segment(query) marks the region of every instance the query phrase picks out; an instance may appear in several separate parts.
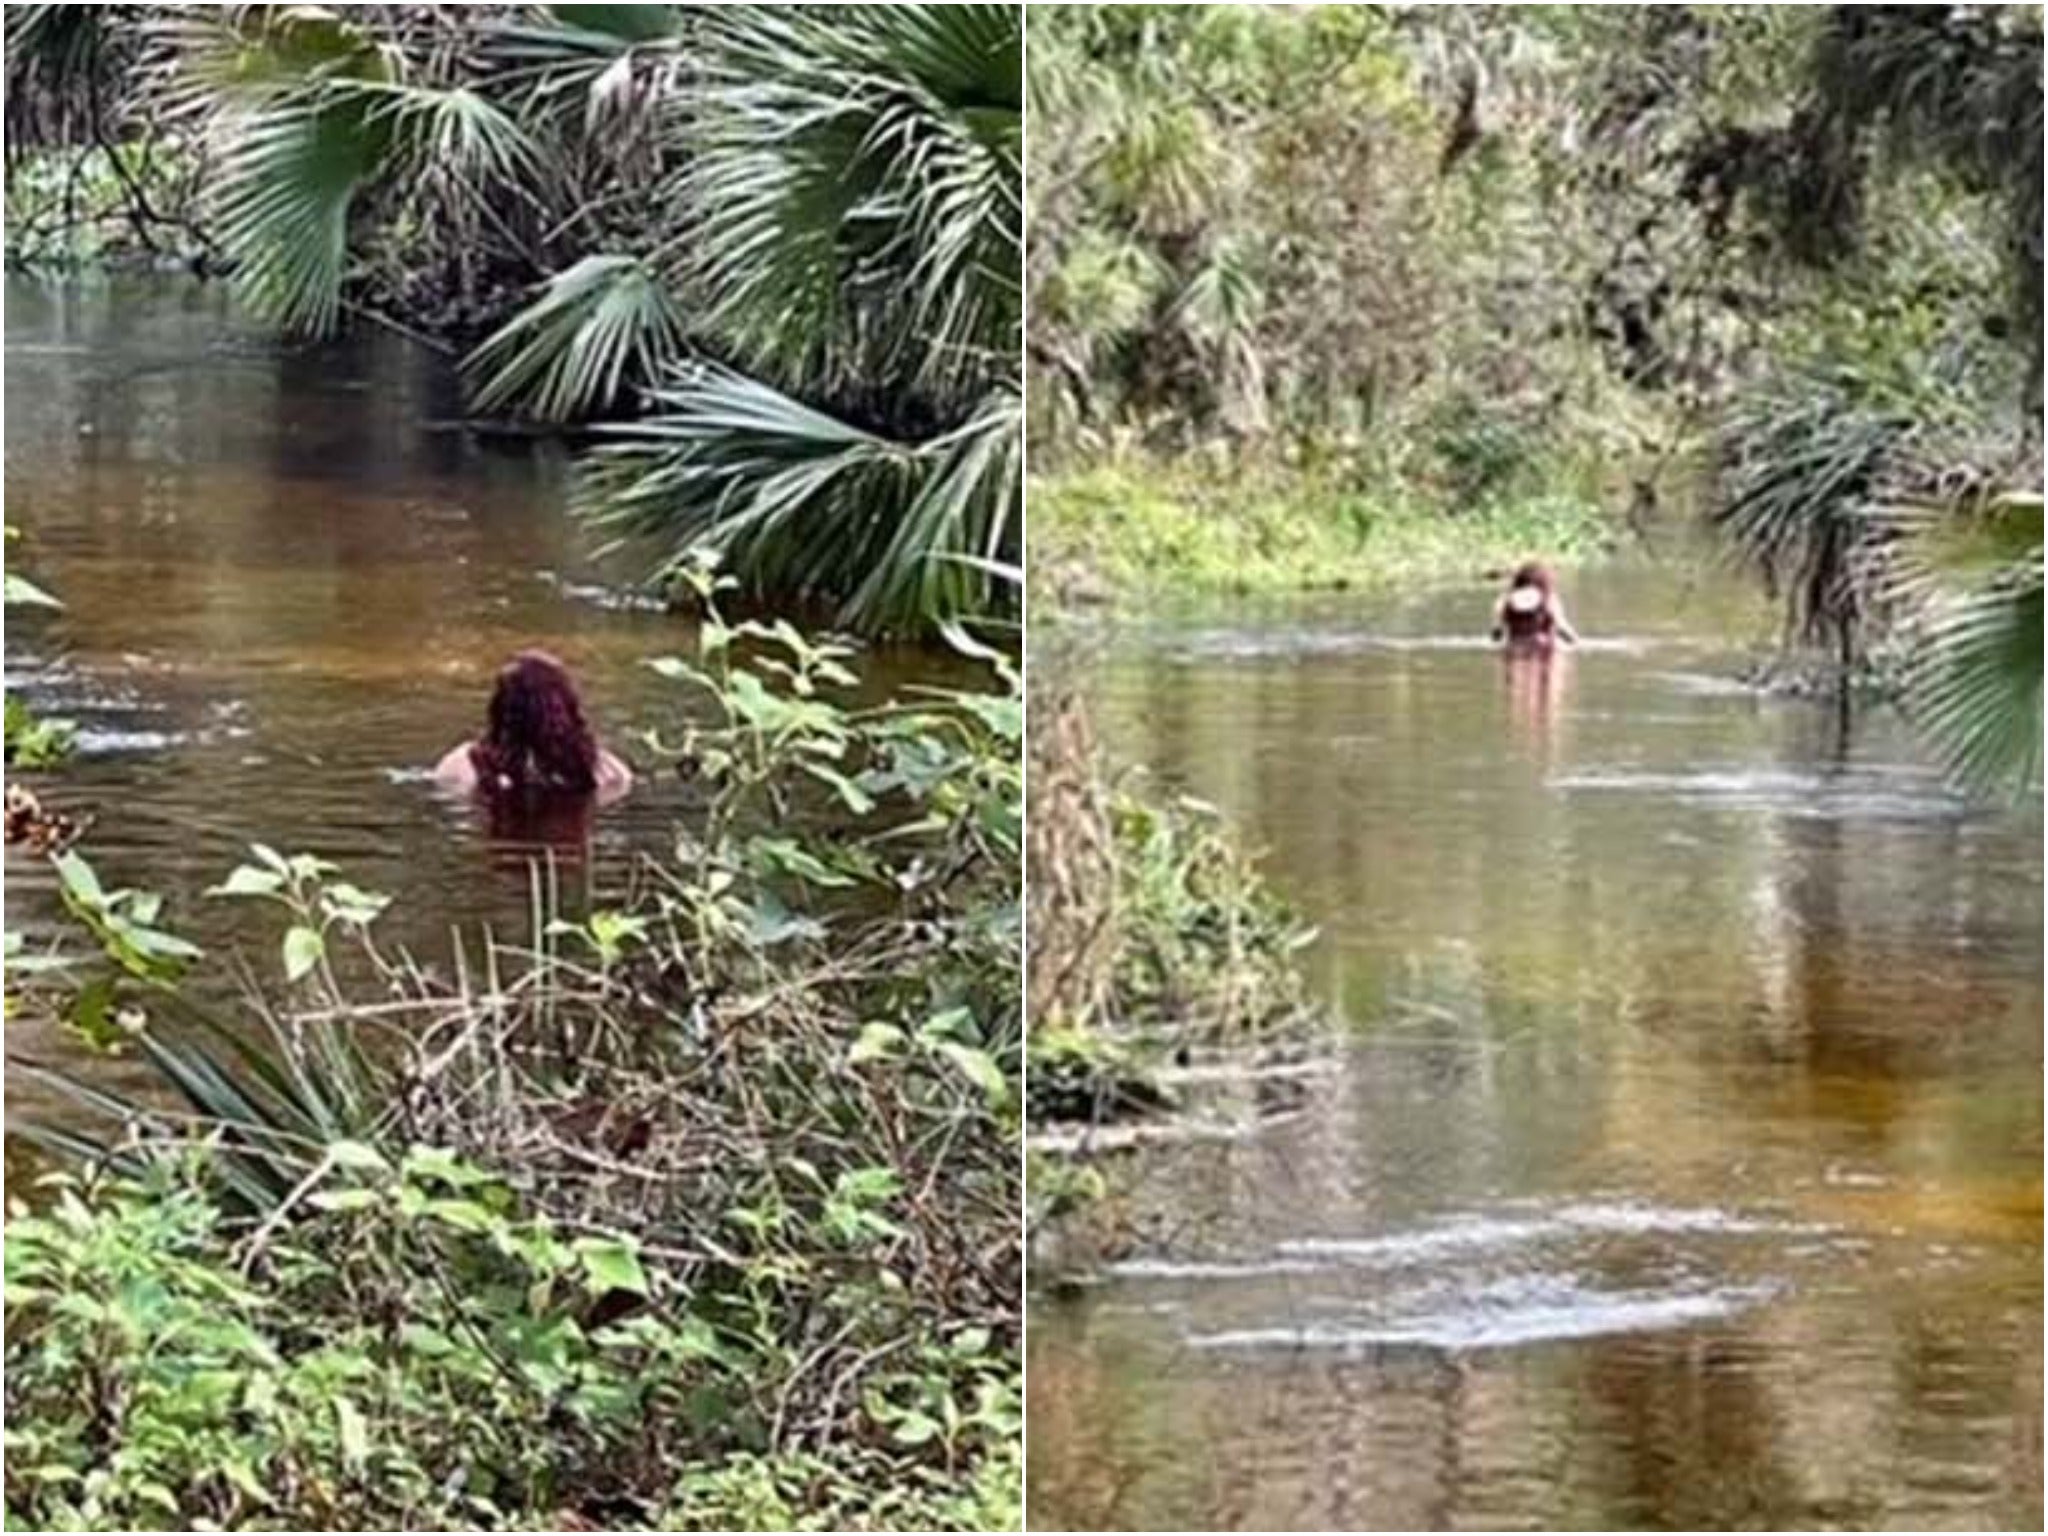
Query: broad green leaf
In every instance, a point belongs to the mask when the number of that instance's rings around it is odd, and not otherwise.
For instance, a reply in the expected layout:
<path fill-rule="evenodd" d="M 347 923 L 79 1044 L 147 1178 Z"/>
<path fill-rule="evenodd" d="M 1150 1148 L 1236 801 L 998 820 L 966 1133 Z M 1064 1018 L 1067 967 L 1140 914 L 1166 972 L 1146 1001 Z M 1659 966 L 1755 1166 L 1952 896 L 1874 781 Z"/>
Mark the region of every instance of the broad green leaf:
<path fill-rule="evenodd" d="M 93 867 L 80 855 L 68 851 L 55 856 L 53 863 L 65 891 L 87 907 L 97 910 L 105 907 L 106 896 Z"/>
<path fill-rule="evenodd" d="M 207 896 L 272 896 L 284 886 L 284 876 L 276 871 L 251 865 L 242 865 L 233 870 L 225 881 L 206 890 Z"/>
<path fill-rule="evenodd" d="M 637 1245 L 627 1238 L 584 1237 L 576 1240 L 574 1250 L 583 1267 L 588 1288 L 594 1295 L 618 1289 L 641 1296 L 650 1294 L 649 1282 L 638 1254 Z"/>
<path fill-rule="evenodd" d="M 287 979 L 294 982 L 302 979 L 312 971 L 326 953 L 324 939 L 318 931 L 304 925 L 294 925 L 285 935 L 282 947 L 283 961 Z"/>

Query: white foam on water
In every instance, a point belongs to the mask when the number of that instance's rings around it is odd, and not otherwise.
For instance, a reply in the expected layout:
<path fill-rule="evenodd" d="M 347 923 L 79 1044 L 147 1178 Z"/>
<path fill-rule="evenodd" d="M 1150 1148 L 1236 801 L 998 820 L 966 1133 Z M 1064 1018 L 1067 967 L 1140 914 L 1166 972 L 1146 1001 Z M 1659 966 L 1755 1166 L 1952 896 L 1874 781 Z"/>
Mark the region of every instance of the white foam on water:
<path fill-rule="evenodd" d="M 198 739 L 193 733 L 139 729 L 126 729 L 104 726 L 80 726 L 72 738 L 73 749 L 81 756 L 104 756 L 124 753 L 161 751 Z"/>
<path fill-rule="evenodd" d="M 1458 1216 L 1428 1227 L 1362 1238 L 1319 1238 L 1287 1240 L 1275 1246 L 1280 1255 L 1322 1258 L 1348 1264 L 1401 1265 L 1444 1254 L 1538 1245 L 1591 1232 L 1626 1236 L 1677 1235 L 1750 1235 L 1812 1231 L 1807 1227 L 1740 1215 L 1713 1208 L 1674 1208 L 1634 1202 L 1575 1202 L 1530 1214 Z"/>
<path fill-rule="evenodd" d="M 1276 1245 L 1280 1254 L 1319 1257 L 1346 1263 L 1405 1263 L 1449 1253 L 1526 1245 L 1559 1235 L 1560 1229 L 1555 1221 L 1462 1217 L 1440 1226 L 1365 1238 L 1321 1238 L 1289 1240 Z"/>
<path fill-rule="evenodd" d="M 1451 1304 L 1404 1313 L 1394 1297 L 1387 1318 L 1347 1323 L 1237 1329 L 1188 1335 L 1188 1347 L 1205 1350 L 1358 1352 L 1396 1346 L 1457 1350 L 1501 1348 L 1686 1327 L 1725 1319 L 1772 1299 L 1782 1288 L 1769 1282 L 1672 1291 L 1640 1290 L 1606 1292 L 1554 1281 L 1548 1285 L 1524 1287 L 1525 1295 L 1489 1296 L 1485 1290 Z"/>
<path fill-rule="evenodd" d="M 1703 771 L 1690 773 L 1622 770 L 1590 770 L 1552 778 L 1550 788 L 1568 793 L 1630 793 L 1664 796 L 1684 804 L 1716 809 L 1810 819 L 1952 819 L 1968 813 L 1968 803 L 1944 789 L 1934 774 L 1864 773 L 1841 776 L 1758 770 Z"/>
<path fill-rule="evenodd" d="M 1102 1271 L 1109 1278 L 1140 1281 L 1251 1280 L 1284 1276 L 1326 1273 L 1331 1266 L 1307 1260 L 1278 1258 L 1258 1260 L 1201 1260 L 1133 1259 L 1110 1264 Z"/>

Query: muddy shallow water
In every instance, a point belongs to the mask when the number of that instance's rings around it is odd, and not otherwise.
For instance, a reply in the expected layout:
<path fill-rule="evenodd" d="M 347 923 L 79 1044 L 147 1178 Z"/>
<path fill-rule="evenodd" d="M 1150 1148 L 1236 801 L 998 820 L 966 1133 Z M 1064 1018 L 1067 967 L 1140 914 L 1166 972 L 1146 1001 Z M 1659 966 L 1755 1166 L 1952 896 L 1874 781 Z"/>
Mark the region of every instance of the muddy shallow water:
<path fill-rule="evenodd" d="M 695 706 L 683 686 L 657 678 L 645 660 L 690 649 L 694 627 L 633 587 L 634 563 L 593 564 L 590 537 L 563 514 L 566 461 L 559 448 L 463 431 L 458 384 L 446 360 L 380 331 L 324 347 L 279 345 L 233 317 L 222 289 L 140 279 L 47 286 L 10 276 L 6 289 L 6 519 L 26 536 L 8 555 L 66 603 L 61 614 L 10 613 L 6 684 L 42 712 L 78 721 L 79 753 L 59 770 L 23 778 L 94 822 L 83 846 L 107 882 L 163 892 L 166 925 L 218 951 L 238 947 L 275 972 L 276 915 L 202 897 L 258 840 L 335 859 L 353 882 L 397 898 L 378 931 L 430 959 L 446 956 L 451 925 L 525 935 L 533 856 L 553 851 L 570 912 L 619 893 L 638 854 L 659 854 L 693 802 L 681 786 L 657 776 L 591 821 L 493 829 L 467 803 L 436 792 L 427 770 L 442 751 L 479 728 L 494 669 L 520 646 L 542 644 L 572 664 L 600 733 L 643 767 L 653 761 L 634 735 L 653 726 L 675 740 Z M 56 899 L 47 867 L 7 850 L 7 923 L 37 946 L 53 931 Z M 964 675 L 928 650 L 876 651 L 863 668 L 871 694 Z M 132 1064 L 87 1056 L 75 1041 L 11 1020 L 8 1048 L 133 1082 Z M 22 1080 L 7 1095 L 10 1117 L 44 1112 L 48 1101 Z"/>
<path fill-rule="evenodd" d="M 1952 797 L 1895 718 L 1754 697 L 1729 679 L 1759 620 L 1747 593 L 1682 562 L 1575 582 L 1573 612 L 1594 642 L 1564 665 L 1506 668 L 1472 640 L 1488 601 L 1477 587 L 1398 606 L 1335 600 L 1191 617 L 1095 637 L 1078 669 L 1112 750 L 1229 812 L 1323 936 L 1310 955 L 1318 990 L 1340 1016 L 1333 1072 L 1307 1076 L 1258 1134 L 1149 1155 L 1132 1201 L 1144 1235 L 1088 1286 L 1036 1295 L 1031 1313 L 1029 1495 L 1036 1528 L 2037 1528 L 2041 1522 L 2041 826 L 2039 806 L 1987 811 Z"/>

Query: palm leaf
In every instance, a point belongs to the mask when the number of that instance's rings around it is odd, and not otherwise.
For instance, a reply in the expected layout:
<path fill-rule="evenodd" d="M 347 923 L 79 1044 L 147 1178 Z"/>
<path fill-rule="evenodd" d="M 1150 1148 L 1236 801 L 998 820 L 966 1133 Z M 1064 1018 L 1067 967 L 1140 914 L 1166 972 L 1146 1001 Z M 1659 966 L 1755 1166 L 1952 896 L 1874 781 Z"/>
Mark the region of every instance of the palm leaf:
<path fill-rule="evenodd" d="M 599 413 L 616 401 L 628 387 L 654 380 L 681 354 L 685 337 L 685 319 L 660 279 L 638 258 L 619 255 L 588 256 L 549 280 L 538 299 L 493 334 L 466 361 L 465 370 L 475 382 L 475 403 L 487 410 L 517 408 L 543 421 L 564 422 Z"/>
<path fill-rule="evenodd" d="M 1946 503 L 1908 503 L 1888 508 L 1885 515 L 1898 537 L 1887 595 L 1914 616 L 1905 701 L 1908 711 L 1958 778 L 1973 789 L 2022 791 L 2039 781 L 2042 741 L 2043 522 L 2041 494 L 2009 491 Z"/>
<path fill-rule="evenodd" d="M 410 83 L 405 57 L 338 13 L 314 7 L 236 7 L 205 15 L 180 12 L 160 29 L 178 59 L 170 110 L 204 113 L 223 162 L 213 211 L 241 295 L 259 317 L 290 332 L 325 336 L 338 322 L 354 210 L 364 193 L 381 178 L 400 174 L 413 183 L 430 178 L 472 198 L 540 174 L 541 154 L 517 122 L 470 89 L 441 89 Z"/>
<path fill-rule="evenodd" d="M 1020 20 L 1012 7 L 969 5 L 942 7 L 852 6 L 829 11 L 744 6 L 711 13 L 700 83 L 689 100 L 692 158 L 680 188 L 691 210 L 691 260 L 711 304 L 711 322 L 749 363 L 811 387 L 882 378 L 942 393 L 977 390 L 997 359 L 1012 359 L 1016 345 L 1021 146 Z"/>
<path fill-rule="evenodd" d="M 940 559 L 947 554 L 1014 557 L 1018 438 L 1015 396 L 997 395 L 969 425 L 922 444 L 895 442 L 724 368 L 694 364 L 652 395 L 652 416 L 611 430 L 612 442 L 586 459 L 578 479 L 576 505 L 597 527 L 658 544 L 665 562 L 679 563 L 699 544 L 720 549 L 729 568 L 755 591 L 792 593 L 835 602 L 844 621 L 870 629 L 908 629 L 977 609 L 994 599 L 988 572 Z"/>
<path fill-rule="evenodd" d="M 374 117 L 360 97 L 330 97 L 316 90 L 238 116 L 225 149 L 222 179 L 215 210 L 224 247 L 236 263 L 235 281 L 242 298 L 260 318 L 283 329 L 309 335 L 328 335 L 336 325 L 347 261 L 350 209 L 390 148 L 389 121 Z"/>
<path fill-rule="evenodd" d="M 1801 373 L 1757 383 L 1732 409 L 1717 444 L 1721 467 L 1720 496 L 1708 515 L 1737 558 L 1760 574 L 1769 590 L 1784 603 L 1788 639 L 1811 642 L 1852 637 L 1870 609 L 1871 545 L 1885 536 L 1884 526 L 1871 515 L 1874 495 L 1916 431 L 1915 418 L 1908 409 L 1868 398 L 1861 381 L 1818 373 Z"/>

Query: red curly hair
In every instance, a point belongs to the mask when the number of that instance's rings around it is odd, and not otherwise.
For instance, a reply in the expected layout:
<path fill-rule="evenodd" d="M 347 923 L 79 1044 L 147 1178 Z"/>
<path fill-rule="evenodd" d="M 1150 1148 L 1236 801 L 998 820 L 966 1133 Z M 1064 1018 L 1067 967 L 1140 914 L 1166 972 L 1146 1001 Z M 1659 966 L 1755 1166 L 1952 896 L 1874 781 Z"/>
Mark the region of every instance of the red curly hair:
<path fill-rule="evenodd" d="M 584 794 L 595 791 L 600 753 L 584 717 L 580 699 L 566 666 L 543 650 L 519 652 L 499 673 L 489 706 L 487 732 L 469 749 L 480 786 L 490 791 L 548 790 Z"/>

